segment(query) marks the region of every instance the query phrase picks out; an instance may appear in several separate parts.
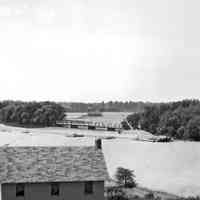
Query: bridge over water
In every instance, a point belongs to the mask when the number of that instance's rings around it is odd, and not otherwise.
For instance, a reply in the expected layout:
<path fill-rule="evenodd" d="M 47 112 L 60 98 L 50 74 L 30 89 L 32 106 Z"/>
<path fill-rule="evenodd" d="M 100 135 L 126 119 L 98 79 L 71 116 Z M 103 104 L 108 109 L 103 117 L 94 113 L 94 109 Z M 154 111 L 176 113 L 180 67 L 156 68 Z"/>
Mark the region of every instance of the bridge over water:
<path fill-rule="evenodd" d="M 66 119 L 64 120 L 56 122 L 57 126 L 71 128 L 83 129 L 94 130 L 98 130 L 115 131 L 121 131 L 122 129 L 122 128 L 121 124 L 117 123 L 113 123 L 99 122 L 84 120 L 70 119 Z"/>

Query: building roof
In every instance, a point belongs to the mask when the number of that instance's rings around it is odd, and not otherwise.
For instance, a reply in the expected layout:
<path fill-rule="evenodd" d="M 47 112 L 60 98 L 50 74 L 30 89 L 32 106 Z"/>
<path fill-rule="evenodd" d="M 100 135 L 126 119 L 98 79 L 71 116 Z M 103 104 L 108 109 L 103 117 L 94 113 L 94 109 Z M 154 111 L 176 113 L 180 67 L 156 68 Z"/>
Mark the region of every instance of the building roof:
<path fill-rule="evenodd" d="M 102 150 L 98 149 L 94 147 L 0 147 L 0 183 L 22 183 L 45 182 L 63 182 L 86 181 L 102 181 L 108 179 L 108 175 L 106 166 Z"/>

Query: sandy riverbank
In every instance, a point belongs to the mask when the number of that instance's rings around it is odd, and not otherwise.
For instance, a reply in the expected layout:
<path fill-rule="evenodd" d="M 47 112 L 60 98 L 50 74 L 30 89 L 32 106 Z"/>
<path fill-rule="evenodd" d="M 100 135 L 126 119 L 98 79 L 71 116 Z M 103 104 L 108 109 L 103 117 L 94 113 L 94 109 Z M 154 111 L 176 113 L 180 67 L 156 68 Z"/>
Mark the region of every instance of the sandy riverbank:
<path fill-rule="evenodd" d="M 45 133 L 46 134 L 50 135 L 55 134 L 60 136 L 71 137 L 83 137 L 94 138 L 99 137 L 103 139 L 127 139 L 141 141 L 150 141 L 157 138 L 157 137 L 145 131 L 140 130 L 124 131 L 120 134 L 118 132 L 100 131 L 96 130 L 96 131 L 84 129 L 73 129 L 57 127 L 36 128 L 24 128 L 18 127 L 8 126 L 1 124 L 0 125 L 0 133 L 10 133 L 10 134 L 14 133 L 19 135 L 21 134 L 20 138 L 24 137 L 25 138 L 30 138 L 28 137 L 34 138 L 39 136 L 43 137 Z M 10 137 L 9 135 L 8 138 Z"/>

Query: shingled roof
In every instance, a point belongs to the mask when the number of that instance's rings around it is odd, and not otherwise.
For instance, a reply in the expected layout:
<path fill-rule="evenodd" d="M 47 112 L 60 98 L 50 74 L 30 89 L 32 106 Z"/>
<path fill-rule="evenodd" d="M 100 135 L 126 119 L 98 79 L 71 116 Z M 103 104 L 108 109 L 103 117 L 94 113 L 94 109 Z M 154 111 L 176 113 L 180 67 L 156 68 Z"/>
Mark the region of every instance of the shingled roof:
<path fill-rule="evenodd" d="M 102 151 L 93 147 L 0 147 L 0 183 L 22 183 L 45 182 L 63 182 L 86 181 L 102 181 L 108 179 L 108 175 L 106 166 L 104 158 Z"/>

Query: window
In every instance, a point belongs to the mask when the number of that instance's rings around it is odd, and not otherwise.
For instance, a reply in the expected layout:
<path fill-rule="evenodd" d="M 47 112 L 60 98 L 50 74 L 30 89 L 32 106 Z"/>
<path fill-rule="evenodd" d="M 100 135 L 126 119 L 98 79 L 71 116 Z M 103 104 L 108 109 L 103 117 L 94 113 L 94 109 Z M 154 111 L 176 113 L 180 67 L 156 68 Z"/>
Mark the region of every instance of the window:
<path fill-rule="evenodd" d="M 16 184 L 16 197 L 23 197 L 24 195 L 24 191 L 25 185 L 22 183 L 18 184 Z"/>
<path fill-rule="evenodd" d="M 93 192 L 93 182 L 91 181 L 87 181 L 89 182 L 85 182 L 85 194 L 92 194 Z"/>
<path fill-rule="evenodd" d="M 52 183 L 51 186 L 51 196 L 59 196 L 59 183 Z"/>

